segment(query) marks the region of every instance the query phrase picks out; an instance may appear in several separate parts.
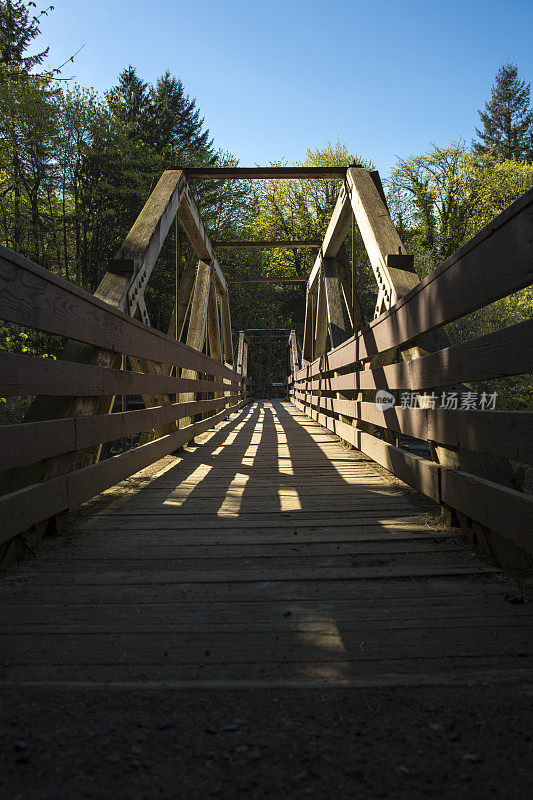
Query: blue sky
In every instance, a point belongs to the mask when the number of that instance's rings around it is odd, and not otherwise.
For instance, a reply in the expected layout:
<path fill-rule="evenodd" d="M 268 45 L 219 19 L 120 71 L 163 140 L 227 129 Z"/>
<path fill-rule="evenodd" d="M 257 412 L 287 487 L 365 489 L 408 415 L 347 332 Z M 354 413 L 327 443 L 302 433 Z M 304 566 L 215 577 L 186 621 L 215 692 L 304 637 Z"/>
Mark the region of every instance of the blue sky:
<path fill-rule="evenodd" d="M 247 0 L 199 0 L 195 3 L 163 0 L 52 0 L 56 8 L 42 24 L 41 43 L 51 45 L 51 64 L 59 64 L 84 44 L 69 72 L 81 84 L 102 91 L 112 86 L 123 67 L 133 63 L 142 78 L 152 82 L 165 68 L 181 78 L 189 94 L 195 97 L 217 146 L 236 154 L 242 165 L 265 164 L 282 158 L 290 162 L 306 157 L 304 152 L 340 138 L 356 155 L 373 160 L 385 178 L 398 158 L 425 151 L 433 143 L 444 146 L 461 137 L 470 142 L 478 119 L 477 110 L 488 99 L 496 71 L 505 60 L 516 62 L 522 79 L 533 82 L 533 2 L 522 0 L 462 0 L 407 0 L 364 2 L 360 0 Z"/>

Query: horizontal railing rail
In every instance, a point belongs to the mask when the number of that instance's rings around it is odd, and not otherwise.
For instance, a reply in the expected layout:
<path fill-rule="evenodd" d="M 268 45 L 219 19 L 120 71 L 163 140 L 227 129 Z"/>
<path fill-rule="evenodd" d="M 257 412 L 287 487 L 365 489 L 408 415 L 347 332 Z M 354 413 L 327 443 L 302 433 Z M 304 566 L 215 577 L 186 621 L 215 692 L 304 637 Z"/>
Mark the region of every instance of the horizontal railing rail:
<path fill-rule="evenodd" d="M 87 344 L 115 353 L 149 359 L 154 362 L 200 371 L 226 378 L 238 380 L 242 377 L 235 371 L 159 331 L 146 325 L 107 303 L 62 279 L 7 248 L 0 245 L 0 319 Z"/>

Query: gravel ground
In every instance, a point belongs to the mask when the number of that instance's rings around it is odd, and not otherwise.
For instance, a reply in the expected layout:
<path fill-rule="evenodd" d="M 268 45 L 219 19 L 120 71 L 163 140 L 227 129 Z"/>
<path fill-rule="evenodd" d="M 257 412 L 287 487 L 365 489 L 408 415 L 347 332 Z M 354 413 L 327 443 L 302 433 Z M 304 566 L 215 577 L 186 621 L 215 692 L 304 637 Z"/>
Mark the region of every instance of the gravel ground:
<path fill-rule="evenodd" d="M 436 796 L 453 800 L 526 797 L 531 789 L 533 684 L 526 687 L 477 686 L 367 689 L 321 688 L 190 689 L 52 688 L 2 688 L 0 795 L 11 800 L 69 800 L 73 797 L 148 800 L 155 798 L 375 798 L 416 798 Z"/>

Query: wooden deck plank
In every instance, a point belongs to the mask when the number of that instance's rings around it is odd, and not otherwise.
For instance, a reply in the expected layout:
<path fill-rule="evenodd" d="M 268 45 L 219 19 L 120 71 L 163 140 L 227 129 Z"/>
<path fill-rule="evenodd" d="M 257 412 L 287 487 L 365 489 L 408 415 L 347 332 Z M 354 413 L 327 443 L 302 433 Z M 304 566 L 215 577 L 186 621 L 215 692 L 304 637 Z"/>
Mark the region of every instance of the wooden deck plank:
<path fill-rule="evenodd" d="M 346 449 L 336 437 L 283 401 L 265 401 L 252 404 L 186 449 L 105 492 L 73 515 L 69 535 L 51 541 L 0 579 L 0 681 L 81 683 L 94 681 L 250 684 L 322 682 L 329 685 L 425 683 L 522 677 L 530 664 L 533 617 L 530 606 L 512 602 L 517 591 L 491 565 L 482 562 L 436 521 L 436 507 L 387 477 L 384 471 L 362 453 Z"/>

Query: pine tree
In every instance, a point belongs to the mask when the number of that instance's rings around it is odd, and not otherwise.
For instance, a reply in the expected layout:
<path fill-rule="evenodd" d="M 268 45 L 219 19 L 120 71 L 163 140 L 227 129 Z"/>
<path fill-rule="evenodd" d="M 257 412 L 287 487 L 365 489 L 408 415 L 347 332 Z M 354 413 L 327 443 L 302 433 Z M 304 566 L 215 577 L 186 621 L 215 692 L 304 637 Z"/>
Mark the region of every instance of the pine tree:
<path fill-rule="evenodd" d="M 474 150 L 477 156 L 488 153 L 500 159 L 531 160 L 533 156 L 533 112 L 530 106 L 530 85 L 519 79 L 517 66 L 508 62 L 499 68 L 492 90 L 492 97 L 490 102 L 485 103 L 485 111 L 478 110 L 483 127 L 475 130 L 481 142 L 474 142 Z"/>
<path fill-rule="evenodd" d="M 30 71 L 35 66 L 40 65 L 49 52 L 49 48 L 31 56 L 25 56 L 24 54 L 30 44 L 40 33 L 39 24 L 40 17 L 47 14 L 48 10 L 53 10 L 53 5 L 32 16 L 29 8 L 35 8 L 35 2 L 24 3 L 19 0 L 7 0 L 0 3 L 0 64 L 21 68 L 26 71 Z"/>
<path fill-rule="evenodd" d="M 116 122 L 124 126 L 131 138 L 146 140 L 147 136 L 149 112 L 149 98 L 148 85 L 137 74 L 135 68 L 130 65 L 120 73 L 117 85 L 108 92 L 106 98 L 111 113 Z"/>
<path fill-rule="evenodd" d="M 185 92 L 183 83 L 166 71 L 150 90 L 151 118 L 151 144 L 159 152 L 170 158 L 171 154 L 181 163 L 205 162 L 213 157 L 212 140 L 209 139 L 209 130 L 204 129 L 204 120 L 200 115 L 195 99 L 191 99 Z"/>

